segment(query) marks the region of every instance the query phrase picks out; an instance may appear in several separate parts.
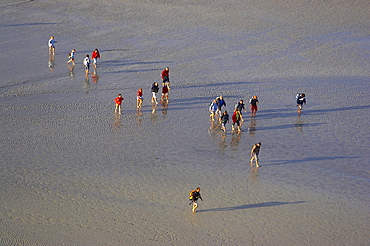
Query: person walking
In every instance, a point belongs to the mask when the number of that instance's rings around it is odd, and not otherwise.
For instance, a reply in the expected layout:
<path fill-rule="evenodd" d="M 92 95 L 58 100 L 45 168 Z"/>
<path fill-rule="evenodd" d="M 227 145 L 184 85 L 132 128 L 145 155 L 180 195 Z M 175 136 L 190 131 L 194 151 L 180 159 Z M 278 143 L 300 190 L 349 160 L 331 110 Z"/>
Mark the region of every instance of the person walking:
<path fill-rule="evenodd" d="M 88 79 L 89 72 L 90 66 L 90 59 L 88 54 L 87 54 L 83 61 L 83 65 L 85 66 L 85 71 L 86 79 Z"/>
<path fill-rule="evenodd" d="M 161 101 L 164 102 L 168 103 L 169 101 L 169 89 L 167 85 L 165 83 L 162 88 L 162 92 Z"/>
<path fill-rule="evenodd" d="M 258 163 L 259 159 L 258 157 L 261 145 L 261 142 L 258 143 L 253 145 L 253 146 L 251 150 L 250 156 L 253 157 L 250 160 L 250 164 L 253 168 L 253 160 L 255 160 L 256 169 L 257 167 L 258 169 L 259 165 Z"/>
<path fill-rule="evenodd" d="M 76 50 L 74 49 L 72 49 L 70 53 L 69 52 L 69 56 L 68 59 L 67 64 L 70 69 L 71 71 L 74 65 L 75 67 L 75 54 Z M 72 63 L 72 67 L 68 64 L 71 63 Z"/>
<path fill-rule="evenodd" d="M 244 120 L 242 116 L 242 110 L 244 110 L 244 112 L 247 112 L 245 108 L 245 103 L 244 105 L 243 100 L 241 100 L 235 105 L 235 109 L 236 108 L 239 110 L 240 118 L 241 121 L 245 121 Z"/>
<path fill-rule="evenodd" d="M 222 106 L 226 106 L 226 103 L 224 99 L 223 100 L 223 96 L 219 96 L 221 97 L 216 98 L 217 102 L 217 107 L 218 107 L 216 112 L 219 116 L 220 118 L 222 115 Z"/>
<path fill-rule="evenodd" d="M 155 102 L 156 106 L 158 104 L 157 99 L 157 94 L 159 90 L 159 86 L 157 82 L 154 82 L 152 85 L 151 89 L 152 95 L 152 99 L 151 101 L 153 105 Z"/>
<path fill-rule="evenodd" d="M 234 112 L 232 116 L 232 122 L 233 120 L 232 127 L 232 132 L 236 131 L 234 126 L 236 125 L 237 131 L 240 132 L 241 132 L 240 125 L 240 121 L 241 115 L 239 111 L 240 110 L 236 108 L 234 111 Z"/>
<path fill-rule="evenodd" d="M 55 53 L 55 43 L 57 43 L 57 42 L 54 38 L 54 36 L 51 36 L 48 42 L 49 52 L 54 55 Z"/>
<path fill-rule="evenodd" d="M 221 129 L 225 134 L 226 132 L 226 123 L 229 123 L 229 116 L 227 112 L 228 111 L 224 111 L 221 117 Z"/>
<path fill-rule="evenodd" d="M 143 92 L 142 88 L 140 88 L 137 93 L 137 108 L 141 108 L 142 107 L 143 99 Z"/>
<path fill-rule="evenodd" d="M 122 102 L 124 99 L 121 94 L 118 94 L 118 98 L 117 96 L 114 100 L 116 104 L 115 107 L 115 112 L 118 112 L 121 116 L 121 106 Z"/>
<path fill-rule="evenodd" d="M 306 104 L 305 93 L 298 93 L 296 97 L 296 101 L 298 108 L 298 114 L 300 114 L 302 109 L 303 104 L 307 105 Z"/>
<path fill-rule="evenodd" d="M 258 109 L 257 107 L 258 101 L 257 97 L 255 94 L 250 100 L 250 104 L 251 116 L 255 116 Z"/>
<path fill-rule="evenodd" d="M 162 71 L 161 76 L 163 85 L 166 85 L 170 91 L 170 86 L 169 71 L 169 67 L 167 67 Z"/>
<path fill-rule="evenodd" d="M 92 57 L 94 69 L 98 68 L 97 67 L 97 61 L 98 57 L 100 60 L 100 54 L 98 49 L 96 49 L 92 52 L 91 59 Z"/>
<path fill-rule="evenodd" d="M 214 117 L 216 113 L 217 109 L 217 101 L 215 100 L 213 100 L 213 103 L 212 101 L 209 107 L 210 115 L 210 121 L 214 121 Z"/>
<path fill-rule="evenodd" d="M 200 187 L 195 188 L 197 189 L 191 191 L 189 194 L 189 198 L 191 201 L 189 205 L 193 204 L 192 208 L 192 212 L 195 213 L 198 206 L 198 199 L 201 199 L 202 202 L 203 200 L 201 196 L 200 191 L 201 190 Z"/>

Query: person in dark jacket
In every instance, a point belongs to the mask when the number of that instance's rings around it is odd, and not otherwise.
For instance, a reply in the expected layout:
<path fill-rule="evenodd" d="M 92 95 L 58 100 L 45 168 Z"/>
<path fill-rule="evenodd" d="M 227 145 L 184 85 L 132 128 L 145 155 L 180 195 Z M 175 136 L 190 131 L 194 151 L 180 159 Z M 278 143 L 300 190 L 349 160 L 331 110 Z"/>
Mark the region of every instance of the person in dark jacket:
<path fill-rule="evenodd" d="M 296 97 L 296 101 L 298 108 L 298 112 L 300 115 L 301 111 L 303 104 L 306 104 L 305 93 L 298 93 Z"/>
<path fill-rule="evenodd" d="M 198 206 L 197 203 L 198 199 L 201 199 L 203 202 L 202 196 L 201 198 L 200 189 L 201 191 L 200 187 L 197 187 L 195 190 L 191 191 L 191 203 L 189 204 L 193 203 L 192 209 L 193 210 L 191 211 L 195 213 Z"/>
<path fill-rule="evenodd" d="M 242 110 L 244 110 L 244 112 L 247 112 L 245 108 L 245 103 L 244 105 L 243 100 L 240 100 L 235 106 L 236 110 L 237 108 L 240 114 L 240 119 L 243 123 L 244 120 L 242 116 Z"/>
<path fill-rule="evenodd" d="M 226 132 L 226 123 L 230 122 L 229 121 L 229 116 L 227 112 L 228 111 L 224 111 L 224 112 L 221 117 L 220 119 L 221 119 L 221 129 L 225 134 Z"/>
<path fill-rule="evenodd" d="M 157 99 L 157 94 L 159 90 L 159 86 L 157 82 L 154 82 L 152 85 L 151 89 L 152 95 L 152 104 L 158 104 Z"/>
<path fill-rule="evenodd" d="M 259 102 L 256 95 L 254 96 L 250 99 L 250 104 L 251 116 L 255 116 L 258 109 L 257 106 L 258 102 Z"/>
<path fill-rule="evenodd" d="M 250 156 L 253 157 L 250 160 L 250 164 L 253 168 L 253 160 L 255 160 L 256 167 L 257 167 L 258 169 L 259 165 L 258 163 L 259 159 L 258 157 L 261 145 L 261 142 L 258 143 L 253 145 L 252 149 L 251 150 Z"/>

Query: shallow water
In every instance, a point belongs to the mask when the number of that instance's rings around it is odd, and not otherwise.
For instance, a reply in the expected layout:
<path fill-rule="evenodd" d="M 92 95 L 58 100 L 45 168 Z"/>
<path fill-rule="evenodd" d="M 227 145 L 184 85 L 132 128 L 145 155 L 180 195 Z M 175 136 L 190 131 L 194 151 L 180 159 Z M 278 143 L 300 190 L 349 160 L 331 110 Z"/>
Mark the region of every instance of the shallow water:
<path fill-rule="evenodd" d="M 124 242 L 136 245 L 183 245 L 196 242 L 202 245 L 362 245 L 369 243 L 368 228 L 370 171 L 369 166 L 369 103 L 365 100 L 369 91 L 369 40 L 365 20 L 359 17 L 349 20 L 349 27 L 331 17 L 325 26 L 307 31 L 304 19 L 287 20 L 283 10 L 268 11 L 271 6 L 263 2 L 247 11 L 258 18 L 244 23 L 238 19 L 246 9 L 237 10 L 237 3 L 230 4 L 236 15 L 221 23 L 228 14 L 214 3 L 207 7 L 188 1 L 188 7 L 166 3 L 172 10 L 169 16 L 163 17 L 161 0 L 119 5 L 114 1 L 99 5 L 82 2 L 74 8 L 69 1 L 50 5 L 45 0 L 7 6 L 1 5 L 4 15 L 1 20 L 2 41 L 1 68 L 1 188 L 1 243 L 25 245 L 120 245 Z M 258 115 L 252 118 L 246 112 L 241 134 L 231 134 L 229 123 L 227 135 L 223 137 L 216 123 L 209 122 L 208 103 L 221 93 L 224 97 L 230 114 L 239 98 L 246 101 L 256 93 L 260 101 Z M 150 84 L 155 81 L 160 82 L 159 74 L 165 66 L 170 66 L 172 84 L 169 106 L 160 105 L 154 111 L 150 104 Z M 98 70 L 99 79 L 86 81 L 81 63 L 83 56 L 98 47 L 103 55 Z M 201 186 L 203 198 L 197 214 L 191 214 L 186 194 L 197 186 Z M 54 70 L 50 72 L 46 45 L 49 35 L 55 35 L 58 42 Z M 248 164 L 250 147 L 257 142 L 262 142 L 259 170 L 252 170 Z M 308 104 L 298 116 L 294 102 L 296 92 L 306 92 Z M 73 48 L 78 50 L 73 77 L 65 64 L 68 52 Z M 121 92 L 124 98 L 124 114 L 120 116 L 113 113 L 114 99 Z M 144 87 L 144 108 L 139 112 L 134 108 L 136 90 Z M 332 3 L 338 10 L 347 9 L 348 13 L 338 11 L 343 17 L 359 10 L 359 5 L 348 9 L 347 4 Z M 184 18 L 196 10 L 208 17 Z M 102 12 L 95 19 L 87 16 L 93 11 Z M 14 41 L 27 37 L 27 44 Z M 309 13 L 319 9 L 312 5 Z M 172 23 L 166 27 L 157 23 Z"/>

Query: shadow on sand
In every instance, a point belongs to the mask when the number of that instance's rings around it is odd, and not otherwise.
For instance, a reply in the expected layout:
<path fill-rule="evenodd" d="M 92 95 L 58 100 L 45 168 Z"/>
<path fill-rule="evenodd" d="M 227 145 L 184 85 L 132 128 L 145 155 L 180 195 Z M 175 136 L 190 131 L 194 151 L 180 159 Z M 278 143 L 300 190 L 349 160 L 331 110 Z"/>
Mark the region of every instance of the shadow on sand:
<path fill-rule="evenodd" d="M 355 159 L 359 157 L 338 156 L 333 156 L 331 157 L 317 157 L 307 158 L 295 160 L 281 160 L 269 161 L 273 163 L 271 164 L 267 164 L 263 166 L 266 167 L 276 165 L 283 165 L 287 164 L 298 163 L 314 161 L 332 160 L 341 159 Z"/>
<path fill-rule="evenodd" d="M 283 118 L 287 118 L 297 116 L 297 110 L 293 107 L 294 105 L 291 107 L 275 109 L 266 109 L 261 112 L 263 114 L 258 114 L 258 118 L 262 119 L 266 119 Z M 305 109 L 303 110 L 302 115 L 322 115 L 327 114 L 331 112 L 350 111 L 355 110 L 362 110 L 370 108 L 370 105 L 363 105 L 361 106 L 355 106 L 338 108 L 328 109 L 316 109 L 318 110 Z"/>
<path fill-rule="evenodd" d="M 218 208 L 208 209 L 196 211 L 199 212 L 220 212 L 237 210 L 254 208 L 269 207 L 271 207 L 283 205 L 296 204 L 304 203 L 306 201 L 288 202 L 283 202 L 271 201 L 273 202 L 268 202 L 252 204 L 236 206 L 232 207 Z"/>
<path fill-rule="evenodd" d="M 177 87 L 182 88 L 189 88 L 206 87 L 224 86 L 226 86 L 225 87 L 233 85 L 245 85 L 261 83 L 263 82 L 244 82 L 240 81 L 238 82 L 228 82 L 220 83 L 206 84 L 202 84 L 198 83 L 197 85 L 189 85 L 191 86 L 185 85 L 180 85 Z"/>

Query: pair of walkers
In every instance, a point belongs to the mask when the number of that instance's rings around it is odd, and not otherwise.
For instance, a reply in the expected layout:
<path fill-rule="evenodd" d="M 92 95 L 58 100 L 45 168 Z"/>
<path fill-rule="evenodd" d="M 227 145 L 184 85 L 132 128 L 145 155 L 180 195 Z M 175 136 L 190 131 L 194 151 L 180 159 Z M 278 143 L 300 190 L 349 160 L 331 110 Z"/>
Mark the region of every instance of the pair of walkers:
<path fill-rule="evenodd" d="M 90 56 L 87 54 L 84 59 L 83 62 L 84 67 L 85 65 L 85 71 L 86 79 L 88 78 L 90 67 L 91 59 L 90 61 Z M 93 61 L 94 71 L 96 71 L 97 65 L 97 61 L 99 57 L 100 60 L 100 54 L 98 49 L 95 49 L 92 53 L 91 58 Z"/>
<path fill-rule="evenodd" d="M 222 113 L 222 107 L 227 105 L 226 104 L 226 103 L 222 96 L 221 96 L 219 97 L 218 97 L 214 100 L 211 103 L 209 107 L 210 117 L 210 121 L 214 121 L 216 116 L 217 118 L 218 116 L 219 121 L 221 121 Z"/>
<path fill-rule="evenodd" d="M 241 132 L 240 125 L 240 121 L 241 115 L 238 109 L 235 109 L 231 118 L 232 118 L 232 132 L 233 132 L 237 131 L 238 133 Z M 229 123 L 230 120 L 229 119 L 230 117 L 227 111 L 224 111 L 221 116 L 220 119 L 221 128 L 222 132 L 226 133 L 226 124 Z"/>
<path fill-rule="evenodd" d="M 191 205 L 192 203 L 192 211 L 193 213 L 197 212 L 196 210 L 198 207 L 198 202 L 199 198 L 202 202 L 203 200 L 203 199 L 200 193 L 201 188 L 199 187 L 198 187 L 194 190 L 190 191 L 189 196 L 190 203 L 188 204 Z M 255 161 L 255 164 L 256 168 L 260 167 L 258 163 L 259 159 L 258 156 L 260 151 L 261 143 L 261 142 L 254 144 L 251 150 L 250 155 L 252 157 L 250 160 L 250 164 L 253 168 L 253 161 Z"/>
<path fill-rule="evenodd" d="M 152 94 L 152 98 L 151 99 L 152 105 L 156 105 L 158 104 L 157 95 L 158 91 L 159 93 L 159 86 L 157 82 L 154 82 L 152 85 L 151 90 Z M 164 102 L 168 103 L 169 101 L 169 87 L 164 83 L 162 87 L 162 90 L 161 101 Z"/>

